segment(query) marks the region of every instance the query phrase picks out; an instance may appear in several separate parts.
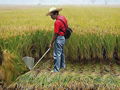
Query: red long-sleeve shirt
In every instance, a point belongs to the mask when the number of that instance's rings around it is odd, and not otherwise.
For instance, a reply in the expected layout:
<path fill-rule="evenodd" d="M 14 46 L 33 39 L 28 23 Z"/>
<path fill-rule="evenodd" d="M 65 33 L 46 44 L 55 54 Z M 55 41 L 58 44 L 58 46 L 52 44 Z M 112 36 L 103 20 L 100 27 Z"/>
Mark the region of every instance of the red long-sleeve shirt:
<path fill-rule="evenodd" d="M 64 33 L 65 32 L 67 27 L 68 27 L 67 20 L 64 16 L 59 16 L 56 19 L 55 23 L 54 23 L 54 33 L 58 34 L 59 36 L 64 36 L 65 33 Z M 62 21 L 58 20 L 61 19 Z M 63 30 L 62 32 L 61 30 Z M 62 22 L 62 21 L 64 21 Z M 63 22 L 65 22 L 63 23 Z M 65 23 L 65 25 L 64 24 Z M 66 26 L 65 26 L 66 25 Z M 64 31 L 64 32 L 63 32 Z"/>

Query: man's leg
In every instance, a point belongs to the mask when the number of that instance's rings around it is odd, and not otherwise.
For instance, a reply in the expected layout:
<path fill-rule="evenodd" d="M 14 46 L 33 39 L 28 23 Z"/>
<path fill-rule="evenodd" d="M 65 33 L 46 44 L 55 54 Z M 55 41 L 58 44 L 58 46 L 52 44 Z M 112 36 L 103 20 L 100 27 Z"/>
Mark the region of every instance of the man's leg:
<path fill-rule="evenodd" d="M 54 54 L 53 52 L 54 56 L 54 72 L 59 72 L 60 68 L 61 57 L 62 51 L 62 47 L 59 43 L 55 43 L 54 48 Z"/>
<path fill-rule="evenodd" d="M 60 68 L 65 68 L 65 58 L 64 51 L 62 49 L 61 59 Z"/>

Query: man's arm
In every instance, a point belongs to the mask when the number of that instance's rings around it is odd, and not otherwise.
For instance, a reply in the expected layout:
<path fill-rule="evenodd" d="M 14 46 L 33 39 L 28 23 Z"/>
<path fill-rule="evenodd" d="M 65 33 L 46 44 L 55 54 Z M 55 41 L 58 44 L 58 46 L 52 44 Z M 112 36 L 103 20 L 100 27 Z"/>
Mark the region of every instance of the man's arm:
<path fill-rule="evenodd" d="M 60 26 L 60 24 L 58 20 L 56 20 L 54 24 L 54 34 L 51 42 L 49 46 L 49 48 L 52 48 L 53 46 L 53 44 L 56 39 L 57 38 Z"/>
<path fill-rule="evenodd" d="M 49 46 L 49 48 L 52 48 L 53 46 L 53 44 L 56 39 L 58 35 L 59 34 L 54 33 L 52 40 Z"/>

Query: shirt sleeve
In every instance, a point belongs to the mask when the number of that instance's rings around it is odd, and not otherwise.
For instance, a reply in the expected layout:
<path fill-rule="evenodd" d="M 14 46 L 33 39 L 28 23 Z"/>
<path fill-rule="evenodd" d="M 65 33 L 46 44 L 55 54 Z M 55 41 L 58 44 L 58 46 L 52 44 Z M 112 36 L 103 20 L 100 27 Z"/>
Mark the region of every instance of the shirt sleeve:
<path fill-rule="evenodd" d="M 54 24 L 54 33 L 58 34 L 59 33 L 60 25 L 59 21 L 56 20 Z"/>

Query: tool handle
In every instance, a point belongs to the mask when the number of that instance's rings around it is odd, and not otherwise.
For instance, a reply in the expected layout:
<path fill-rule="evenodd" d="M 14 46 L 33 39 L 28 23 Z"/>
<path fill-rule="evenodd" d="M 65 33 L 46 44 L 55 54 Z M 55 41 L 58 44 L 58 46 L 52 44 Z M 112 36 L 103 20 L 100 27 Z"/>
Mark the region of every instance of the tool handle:
<path fill-rule="evenodd" d="M 38 61 L 34 66 L 32 69 L 34 69 L 37 65 L 44 57 L 50 50 L 50 47 L 44 54 Z"/>

